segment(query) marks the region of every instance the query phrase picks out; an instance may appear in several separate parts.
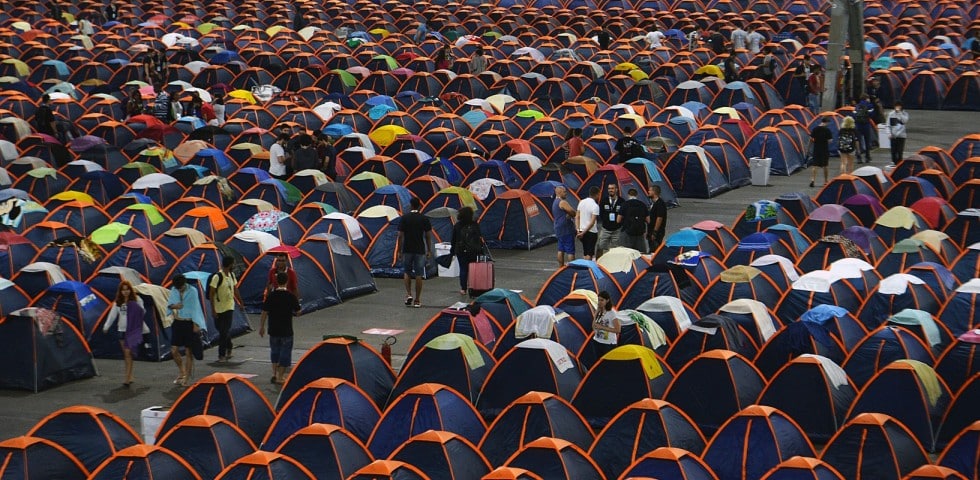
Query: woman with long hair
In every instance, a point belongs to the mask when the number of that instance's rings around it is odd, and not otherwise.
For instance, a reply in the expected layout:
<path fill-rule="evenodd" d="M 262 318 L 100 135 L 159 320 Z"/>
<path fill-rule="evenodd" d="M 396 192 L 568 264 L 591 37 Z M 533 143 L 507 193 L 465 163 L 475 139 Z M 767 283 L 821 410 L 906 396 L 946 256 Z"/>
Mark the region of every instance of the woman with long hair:
<path fill-rule="evenodd" d="M 618 335 L 621 330 L 621 324 L 614 311 L 610 294 L 606 291 L 602 291 L 598 293 L 598 308 L 592 325 L 594 332 L 593 340 L 597 358 L 601 357 L 616 347 L 618 343 Z"/>
<path fill-rule="evenodd" d="M 856 123 L 853 117 L 848 116 L 843 119 L 838 135 L 838 148 L 841 160 L 840 174 L 849 174 L 853 169 L 855 157 L 855 153 L 859 148 L 859 140 L 860 136 L 856 129 Z"/>
<path fill-rule="evenodd" d="M 116 331 L 125 363 L 125 379 L 122 385 L 128 389 L 134 380 L 133 371 L 134 364 L 133 359 L 136 354 L 141 343 L 143 335 L 150 332 L 144 321 L 145 308 L 142 300 L 136 293 L 131 282 L 123 280 L 120 284 L 107 319 L 103 327 L 103 332 L 108 334 L 113 324 L 118 324 Z"/>

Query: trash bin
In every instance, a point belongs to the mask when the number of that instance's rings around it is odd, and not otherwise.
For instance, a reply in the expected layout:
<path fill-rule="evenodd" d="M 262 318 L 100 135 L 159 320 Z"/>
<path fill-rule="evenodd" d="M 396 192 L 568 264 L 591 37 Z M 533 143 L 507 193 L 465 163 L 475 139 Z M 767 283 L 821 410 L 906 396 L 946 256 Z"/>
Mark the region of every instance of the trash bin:
<path fill-rule="evenodd" d="M 454 256 L 451 265 L 447 268 L 440 265 L 438 267 L 438 277 L 459 277 L 459 268 L 458 261 Z M 437 258 L 450 253 L 451 249 L 451 243 L 445 242 L 435 243 L 435 253 Z"/>
<path fill-rule="evenodd" d="M 878 140 L 879 148 L 886 149 L 890 149 L 890 128 L 885 124 L 879 124 L 878 127 Z"/>
<path fill-rule="evenodd" d="M 157 431 L 169 412 L 169 407 L 154 406 L 145 409 L 141 411 L 141 433 L 145 444 L 151 445 L 155 444 Z"/>
<path fill-rule="evenodd" d="M 753 186 L 767 186 L 768 184 L 772 159 L 770 158 L 765 158 L 753 157 L 749 160 L 751 176 L 751 182 Z"/>

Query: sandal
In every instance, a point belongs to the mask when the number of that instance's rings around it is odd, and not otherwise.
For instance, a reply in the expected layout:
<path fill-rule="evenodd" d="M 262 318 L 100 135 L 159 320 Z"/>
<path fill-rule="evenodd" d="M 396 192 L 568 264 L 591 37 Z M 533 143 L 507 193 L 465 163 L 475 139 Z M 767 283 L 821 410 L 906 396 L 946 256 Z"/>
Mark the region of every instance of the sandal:
<path fill-rule="evenodd" d="M 175 385 L 182 385 L 184 381 L 185 377 L 182 375 L 179 376 L 174 379 L 173 384 Z"/>

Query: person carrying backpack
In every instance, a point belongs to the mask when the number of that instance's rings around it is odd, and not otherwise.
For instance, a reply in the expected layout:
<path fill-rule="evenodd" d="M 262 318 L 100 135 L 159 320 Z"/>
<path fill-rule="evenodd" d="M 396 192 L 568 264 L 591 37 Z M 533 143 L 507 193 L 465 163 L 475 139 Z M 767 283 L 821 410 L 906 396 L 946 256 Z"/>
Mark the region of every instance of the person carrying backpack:
<path fill-rule="evenodd" d="M 152 113 L 157 119 L 164 123 L 169 124 L 173 121 L 173 110 L 171 97 L 162 84 L 153 88 L 158 92 L 155 98 Z"/>
<path fill-rule="evenodd" d="M 630 188 L 627 193 L 628 198 L 623 205 L 621 212 L 621 221 L 623 226 L 624 238 L 623 246 L 627 248 L 631 248 L 643 253 L 647 253 L 647 242 L 645 236 L 648 225 L 648 208 L 646 204 L 637 198 L 638 192 L 635 188 Z"/>
<path fill-rule="evenodd" d="M 231 327 L 236 304 L 243 305 L 237 285 L 237 279 L 232 270 L 234 263 L 234 257 L 224 256 L 222 260 L 222 266 L 221 271 L 214 273 L 208 278 L 207 289 L 208 297 L 211 304 L 212 315 L 219 334 L 218 347 L 219 362 L 224 362 L 232 357 L 233 347 L 229 331 Z"/>
<path fill-rule="evenodd" d="M 456 256 L 459 266 L 459 282 L 461 295 L 466 295 L 468 290 L 468 276 L 470 263 L 475 262 L 478 256 L 484 254 L 484 244 L 479 225 L 474 219 L 474 208 L 466 206 L 459 209 L 457 222 L 454 226 L 452 236 L 450 254 Z"/>
<path fill-rule="evenodd" d="M 860 149 L 857 155 L 859 161 L 862 152 L 865 158 L 864 163 L 870 163 L 871 160 L 870 153 L 874 146 L 873 141 L 876 130 L 874 118 L 875 112 L 875 108 L 869 95 L 863 94 L 859 102 L 855 104 L 854 113 L 855 126 L 859 137 Z"/>
<path fill-rule="evenodd" d="M 855 127 L 855 120 L 851 117 L 845 117 L 842 122 L 838 135 L 838 148 L 841 159 L 841 165 L 840 174 L 849 174 L 853 169 L 855 153 L 858 149 L 859 145 L 859 135 Z"/>

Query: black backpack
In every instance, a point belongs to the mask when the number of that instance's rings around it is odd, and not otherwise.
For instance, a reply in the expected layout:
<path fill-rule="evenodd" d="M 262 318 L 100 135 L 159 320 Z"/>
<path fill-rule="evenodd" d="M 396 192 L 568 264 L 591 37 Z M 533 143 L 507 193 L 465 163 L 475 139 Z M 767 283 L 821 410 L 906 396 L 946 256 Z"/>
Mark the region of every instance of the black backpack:
<path fill-rule="evenodd" d="M 638 202 L 628 201 L 623 211 L 624 221 L 624 230 L 627 235 L 636 236 L 642 235 L 646 233 L 646 224 L 645 219 L 647 211 L 646 206 Z"/>
<path fill-rule="evenodd" d="M 210 300 L 212 294 L 218 286 L 219 288 L 223 282 L 225 276 L 220 272 L 216 272 L 209 275 L 207 281 L 205 288 L 206 290 L 205 292 L 206 298 Z M 212 288 L 212 282 L 215 277 L 219 278 L 217 282 Z"/>
<path fill-rule="evenodd" d="M 856 122 L 861 123 L 868 123 L 870 116 L 869 108 L 861 103 L 859 103 L 855 108 L 855 112 L 854 117 Z"/>
<path fill-rule="evenodd" d="M 844 129 L 840 131 L 838 139 L 838 148 L 840 152 L 846 153 L 850 153 L 854 152 L 855 148 L 854 144 L 857 139 L 856 138 L 852 130 Z"/>
<path fill-rule="evenodd" d="M 479 226 L 475 222 L 464 225 L 461 229 L 460 234 L 459 248 L 461 253 L 470 254 L 478 254 L 483 252 L 483 241 Z"/>

